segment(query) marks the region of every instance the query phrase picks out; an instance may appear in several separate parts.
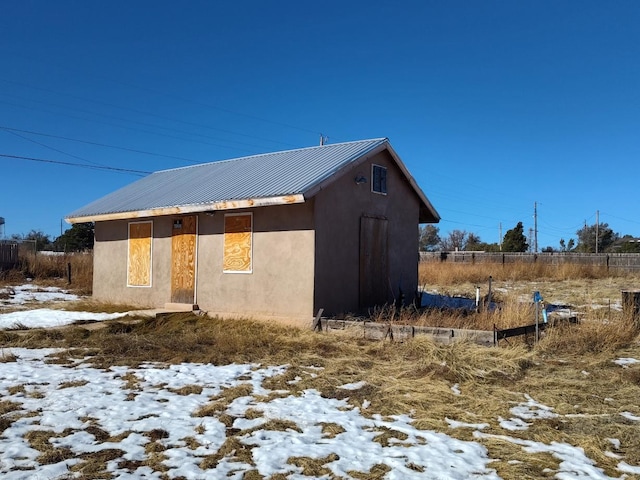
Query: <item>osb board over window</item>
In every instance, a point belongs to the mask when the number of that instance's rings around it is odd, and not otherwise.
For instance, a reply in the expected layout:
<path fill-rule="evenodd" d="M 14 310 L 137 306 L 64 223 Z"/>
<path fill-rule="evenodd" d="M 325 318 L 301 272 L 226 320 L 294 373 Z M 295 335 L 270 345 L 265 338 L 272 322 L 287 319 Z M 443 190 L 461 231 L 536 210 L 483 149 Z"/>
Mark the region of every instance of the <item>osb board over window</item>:
<path fill-rule="evenodd" d="M 252 273 L 252 213 L 246 214 L 225 214 L 224 247 L 223 272 L 228 273 Z"/>
<path fill-rule="evenodd" d="M 151 287 L 151 275 L 152 237 L 152 221 L 145 221 L 143 222 L 129 222 L 128 261 L 127 286 L 147 287 Z"/>

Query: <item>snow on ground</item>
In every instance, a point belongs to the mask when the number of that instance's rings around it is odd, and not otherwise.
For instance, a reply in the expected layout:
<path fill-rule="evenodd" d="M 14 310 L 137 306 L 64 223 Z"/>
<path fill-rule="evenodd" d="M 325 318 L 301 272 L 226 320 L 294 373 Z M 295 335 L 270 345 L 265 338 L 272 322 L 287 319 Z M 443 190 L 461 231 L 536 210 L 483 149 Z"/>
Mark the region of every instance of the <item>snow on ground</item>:
<path fill-rule="evenodd" d="M 55 478 L 65 474 L 82 454 L 110 449 L 122 449 L 122 457 L 108 462 L 108 470 L 117 478 L 160 478 L 147 467 L 127 468 L 133 462 L 146 460 L 145 446 L 150 442 L 150 432 L 166 432 L 159 441 L 165 448 L 167 475 L 171 478 L 182 476 L 188 479 L 217 478 L 241 478 L 246 471 L 256 469 L 265 476 L 281 473 L 292 479 L 303 478 L 302 469 L 286 462 L 291 457 L 323 458 L 337 453 L 325 466 L 336 476 L 351 478 L 349 471 L 369 472 L 376 464 L 383 463 L 392 468 L 386 478 L 497 479 L 485 447 L 478 443 L 458 440 L 439 432 L 415 429 L 409 416 L 382 417 L 378 415 L 368 418 L 345 400 L 323 398 L 317 390 L 306 390 L 300 394 L 265 400 L 270 391 L 262 387 L 262 380 L 285 372 L 286 366 L 227 365 L 217 366 L 202 364 L 158 365 L 151 364 L 138 368 L 114 367 L 104 371 L 94 368 L 81 358 L 72 367 L 46 363 L 46 357 L 52 350 L 9 349 L 6 353 L 17 355 L 17 361 L 0 363 L 0 393 L 4 401 L 20 404 L 20 411 L 12 414 L 18 418 L 0 435 L 0 472 L 5 480 L 29 479 L 37 472 L 38 478 Z M 239 440 L 251 447 L 254 467 L 231 455 L 224 456 L 214 467 L 204 471 L 199 466 L 205 456 L 215 454 L 226 439 L 226 426 L 216 417 L 199 417 L 192 415 L 223 389 L 247 383 L 253 387 L 253 395 L 238 398 L 230 403 L 225 412 L 235 418 L 232 428 L 249 429 Z M 25 436 L 34 429 L 58 433 L 50 442 L 56 447 L 71 449 L 74 458 L 48 465 L 38 463 L 39 452 L 31 447 Z M 284 431 L 261 428 L 270 420 L 285 420 L 297 425 Z M 399 435 L 385 446 L 373 439 L 386 431 L 397 431 Z M 334 436 L 324 434 L 322 424 L 339 424 L 344 431 Z M 192 384 L 202 387 L 201 393 L 181 394 L 176 390 Z M 104 442 L 92 433 L 99 429 L 120 440 Z M 244 418 L 248 408 L 262 412 L 262 417 Z M 132 374 L 138 379 L 137 385 L 128 384 Z"/>
<path fill-rule="evenodd" d="M 31 284 L 20 285 L 20 286 L 0 288 L 0 307 L 4 305 L 9 305 L 13 306 L 20 305 L 31 302 L 68 301 L 78 300 L 78 296 L 70 293 L 57 287 L 41 287 Z"/>
<path fill-rule="evenodd" d="M 0 314 L 0 329 L 8 329 L 20 327 L 33 328 L 42 328 L 57 327 L 71 324 L 77 321 L 88 320 L 101 321 L 124 317 L 128 312 L 120 313 L 110 313 L 73 312 L 61 310 L 41 309 L 20 311 L 4 314 Z"/>
<path fill-rule="evenodd" d="M 168 478 L 240 478 L 249 470 L 256 470 L 264 476 L 283 474 L 292 479 L 305 478 L 300 467 L 287 462 L 292 457 L 326 458 L 325 467 L 340 478 L 354 478 L 348 471 L 368 472 L 377 464 L 384 464 L 391 468 L 385 479 L 437 479 L 498 478 L 485 446 L 473 441 L 462 441 L 436 431 L 416 429 L 409 415 L 385 417 L 379 415 L 365 416 L 347 401 L 322 397 L 318 391 L 310 389 L 295 395 L 282 391 L 270 398 L 271 391 L 263 387 L 263 380 L 284 373 L 288 366 L 184 364 L 172 365 L 150 364 L 135 368 L 119 366 L 103 370 L 91 367 L 89 358 L 79 358 L 67 365 L 46 362 L 46 357 L 56 349 L 34 350 L 13 348 L 3 350 L 3 354 L 17 356 L 16 361 L 0 363 L 0 396 L 3 401 L 17 403 L 20 409 L 4 416 L 15 420 L 0 434 L 0 473 L 3 479 L 60 478 L 85 454 L 114 449 L 122 450 L 120 457 L 108 462 L 108 470 L 117 478 L 159 478 L 160 474 L 141 464 L 147 457 L 146 447 L 155 433 L 163 447 Z M 556 478 L 610 479 L 578 446 L 556 442 L 548 444 L 502 435 L 488 434 L 480 431 L 489 427 L 488 423 L 469 424 L 446 418 L 450 428 L 471 428 L 475 438 L 500 440 L 522 446 L 524 453 L 548 452 L 560 460 Z M 199 466 L 206 456 L 216 454 L 226 439 L 227 427 L 219 418 L 224 413 L 234 419 L 231 428 L 246 431 L 236 438 L 251 449 L 252 466 L 231 454 L 224 456 L 213 466 L 205 471 Z M 30 431 L 56 432 L 50 441 L 56 448 L 69 448 L 74 458 L 47 465 L 38 463 L 39 452 L 25 439 Z M 199 417 L 193 414 L 224 389 L 245 384 L 251 386 L 252 394 L 235 399 L 214 416 Z M 511 409 L 515 421 L 525 418 L 532 422 L 558 415 L 526 394 L 525 400 Z M 268 421 L 288 421 L 292 427 L 282 431 L 269 428 Z M 373 439 L 385 432 L 397 432 L 386 446 Z M 639 467 L 620 461 L 618 468 L 623 473 L 637 473 Z M 326 434 L 322 427 L 327 424 L 338 424 L 343 431 L 334 435 Z M 189 386 L 199 386 L 186 394 L 179 389 Z M 354 384 L 346 384 L 347 389 L 355 389 Z M 107 433 L 100 438 L 96 431 Z"/>
<path fill-rule="evenodd" d="M 623 368 L 627 368 L 628 366 L 636 363 L 640 363 L 640 360 L 638 360 L 634 358 L 619 358 L 613 361 L 613 362 L 623 367 Z"/>
<path fill-rule="evenodd" d="M 0 329 L 25 328 L 44 328 L 64 326 L 79 321 L 103 321 L 123 317 L 128 313 L 111 313 L 71 312 L 67 311 L 50 309 L 26 309 L 0 315 Z M 31 284 L 0 289 L 0 312 L 3 307 L 10 308 L 36 304 L 40 302 L 58 302 L 77 301 L 79 297 L 57 287 L 41 287 Z"/>
<path fill-rule="evenodd" d="M 8 404 L 15 403 L 18 409 L 1 416 L 12 421 L 0 435 L 0 476 L 5 480 L 50 479 L 64 478 L 84 454 L 116 449 L 122 451 L 119 457 L 107 462 L 107 470 L 119 479 L 159 479 L 161 474 L 142 464 L 151 454 L 144 449 L 155 440 L 162 445 L 166 475 L 170 478 L 242 478 L 247 471 L 256 470 L 263 476 L 282 474 L 293 480 L 305 478 L 302 468 L 287 462 L 292 457 L 324 458 L 327 469 L 335 476 L 351 479 L 350 471 L 368 472 L 377 464 L 384 464 L 391 468 L 386 479 L 436 479 L 499 478 L 483 445 L 474 441 L 461 441 L 441 432 L 415 429 L 409 415 L 385 417 L 375 414 L 367 416 L 345 400 L 325 398 L 312 388 L 289 396 L 287 391 L 272 392 L 263 387 L 263 380 L 284 373 L 288 366 L 184 364 L 174 365 L 150 364 L 135 368 L 120 366 L 104 370 L 92 368 L 89 358 L 79 358 L 68 365 L 47 362 L 46 357 L 56 349 L 8 349 L 0 350 L 0 357 L 16 360 L 0 362 L 0 399 Z M 525 394 L 524 400 L 510 409 L 512 419 L 498 418 L 490 423 L 467 423 L 447 418 L 448 427 L 472 429 L 474 438 L 499 440 L 521 446 L 524 454 L 546 452 L 560 460 L 558 470 L 548 472 L 560 479 L 611 479 L 578 446 L 557 442 L 545 443 L 483 432 L 492 425 L 509 431 L 526 430 L 535 420 L 558 417 L 554 410 Z M 0 315 L 0 329 L 17 323 L 34 327 L 45 327 L 86 319 L 102 320 L 113 317 L 102 314 L 39 309 Z M 52 432 L 51 446 L 70 449 L 73 458 L 51 464 L 42 464 L 39 460 L 41 453 L 28 444 L 27 435 L 34 431 Z M 249 384 L 253 393 L 234 400 L 213 416 L 194 416 L 196 412 L 224 389 Z M 236 439 L 250 449 L 253 466 L 246 463 L 232 451 L 205 471 L 200 466 L 204 458 L 219 453 L 230 429 Z M 56 289 L 45 291 L 32 286 L 15 287 L 14 297 L 26 301 L 49 301 L 52 295 L 64 300 L 72 299 Z M 616 468 L 623 474 L 640 474 L 640 466 L 629 465 L 613 452 L 603 453 L 621 459 Z M 276 431 L 268 425 L 273 420 L 287 421 L 291 428 Z M 342 385 L 343 390 L 357 390 L 367 385 L 363 381 Z M 323 426 L 336 423 L 343 431 L 333 434 L 325 433 Z M 624 368 L 639 361 L 631 357 L 614 360 Z M 396 432 L 385 445 L 374 439 L 387 432 Z M 634 412 L 621 412 L 630 421 L 640 421 Z M 221 421 L 222 413 L 234 420 L 230 428 Z M 314 377 L 316 368 L 309 366 L 303 373 Z M 611 445 L 618 450 L 621 441 L 610 438 Z M 451 388 L 454 395 L 461 394 L 457 383 Z M 366 400 L 362 409 L 369 409 L 370 403 Z M 180 388 L 198 386 L 183 392 Z"/>

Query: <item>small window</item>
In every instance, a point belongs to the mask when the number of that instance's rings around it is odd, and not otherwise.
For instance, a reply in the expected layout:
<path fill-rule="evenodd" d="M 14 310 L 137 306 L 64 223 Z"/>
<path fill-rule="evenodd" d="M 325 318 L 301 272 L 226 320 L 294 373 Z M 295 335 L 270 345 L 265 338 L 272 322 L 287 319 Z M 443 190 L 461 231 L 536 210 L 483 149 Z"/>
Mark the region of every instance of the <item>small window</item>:
<path fill-rule="evenodd" d="M 223 273 L 252 273 L 252 213 L 246 214 L 226 214 L 224 220 L 224 226 Z"/>
<path fill-rule="evenodd" d="M 374 164 L 372 167 L 372 192 L 377 193 L 383 194 L 387 194 L 387 171 L 386 167 L 379 166 Z"/>

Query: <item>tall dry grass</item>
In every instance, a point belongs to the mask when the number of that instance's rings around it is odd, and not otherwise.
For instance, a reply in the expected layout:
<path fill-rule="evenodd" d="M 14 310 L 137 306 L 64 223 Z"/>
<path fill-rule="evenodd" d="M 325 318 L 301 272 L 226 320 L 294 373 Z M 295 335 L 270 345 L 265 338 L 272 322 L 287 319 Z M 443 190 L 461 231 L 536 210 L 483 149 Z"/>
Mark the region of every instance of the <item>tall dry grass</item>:
<path fill-rule="evenodd" d="M 553 281 L 584 279 L 599 279 L 617 276 L 623 276 L 627 274 L 608 271 L 605 267 L 588 265 L 570 264 L 553 265 L 537 263 L 510 263 L 504 264 L 492 263 L 420 262 L 419 267 L 419 285 L 453 285 L 466 282 L 475 283 L 481 283 L 486 282 L 490 275 L 496 281 L 538 281 L 542 280 Z"/>
<path fill-rule="evenodd" d="M 92 293 L 93 269 L 93 253 L 71 253 L 63 255 L 50 255 L 42 253 L 25 252 L 20 251 L 18 266 L 14 269 L 0 272 L 0 281 L 13 284 L 31 279 L 41 284 L 53 284 L 58 285 L 62 284 L 81 294 L 88 294 Z M 69 266 L 71 275 L 69 280 Z"/>

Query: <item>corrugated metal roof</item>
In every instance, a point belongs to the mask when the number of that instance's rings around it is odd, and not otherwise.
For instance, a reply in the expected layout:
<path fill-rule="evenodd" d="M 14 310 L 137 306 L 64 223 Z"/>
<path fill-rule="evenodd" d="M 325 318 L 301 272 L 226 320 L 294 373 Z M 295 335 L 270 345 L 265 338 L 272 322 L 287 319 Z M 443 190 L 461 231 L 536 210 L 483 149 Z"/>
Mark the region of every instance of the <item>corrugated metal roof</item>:
<path fill-rule="evenodd" d="M 389 142 L 385 137 L 375 139 L 319 146 L 244 157 L 155 172 L 150 175 L 101 198 L 69 214 L 66 219 L 94 217 L 129 212 L 137 212 L 189 206 L 205 205 L 242 200 L 303 195 L 347 165 Z"/>

